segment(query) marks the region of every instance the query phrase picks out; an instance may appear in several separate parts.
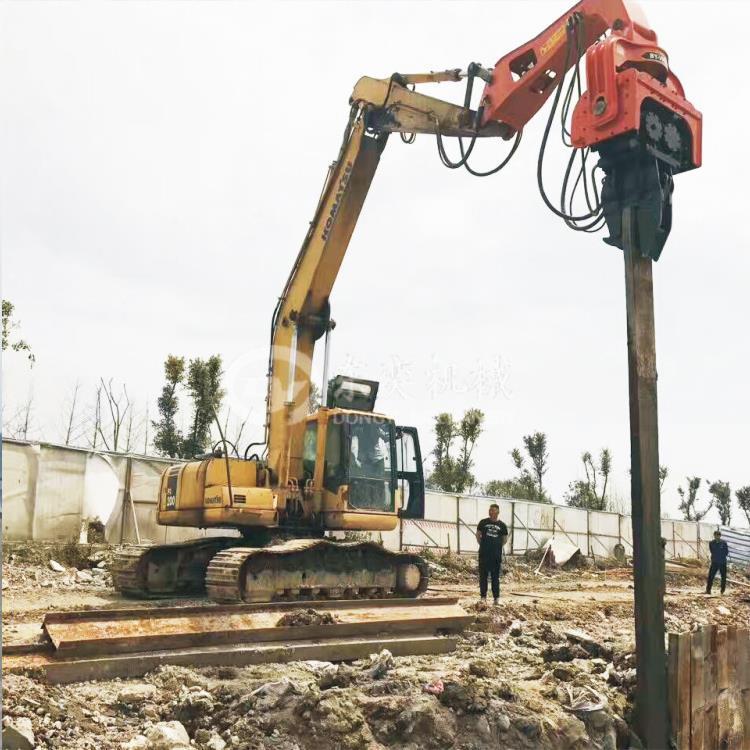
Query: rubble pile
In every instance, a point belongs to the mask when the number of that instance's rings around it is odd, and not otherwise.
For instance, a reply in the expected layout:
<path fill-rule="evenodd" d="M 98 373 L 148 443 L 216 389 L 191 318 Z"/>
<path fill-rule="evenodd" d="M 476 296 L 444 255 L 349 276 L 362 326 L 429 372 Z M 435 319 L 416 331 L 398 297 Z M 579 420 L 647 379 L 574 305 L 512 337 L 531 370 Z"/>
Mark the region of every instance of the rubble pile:
<path fill-rule="evenodd" d="M 193 669 L 165 666 L 137 681 L 114 681 L 45 687 L 26 677 L 8 675 L 4 695 L 4 713 L 14 720 L 28 719 L 38 748 L 57 747 L 140 750 L 184 750 L 190 746 L 206 750 L 273 748 L 304 750 L 308 748 L 495 748 L 626 747 L 633 653 L 617 653 L 613 639 L 599 640 L 583 631 L 517 618 L 506 624 L 507 615 L 501 606 L 478 614 L 489 614 L 489 629 L 468 631 L 454 654 L 397 658 L 386 650 L 348 664 L 310 661 L 289 664 Z"/>
<path fill-rule="evenodd" d="M 615 750 L 632 746 L 629 728 L 635 679 L 631 568 L 588 561 L 573 569 L 546 569 L 537 574 L 538 559 L 506 561 L 499 606 L 489 606 L 476 600 L 476 558 L 454 556 L 430 557 L 435 595 L 457 595 L 475 620 L 459 639 L 456 652 L 434 656 L 395 657 L 387 649 L 349 664 L 312 661 L 244 667 L 163 667 L 140 678 L 50 686 L 28 675 L 3 675 L 3 747 L 84 750 L 275 750 L 429 748 L 460 750 L 555 748 Z M 61 550 L 11 552 L 5 556 L 4 642 L 16 627 L 37 627 L 42 612 L 80 599 L 85 591 L 102 591 L 113 597 L 108 569 L 111 551 L 89 546 L 68 556 Z M 670 631 L 695 629 L 706 623 L 746 626 L 750 618 L 749 590 L 736 587 L 722 597 L 703 597 L 704 571 L 697 565 L 668 574 L 666 618 Z M 302 611 L 302 619 L 318 622 L 322 611 Z M 26 599 L 32 601 L 34 609 L 20 607 Z"/>
<path fill-rule="evenodd" d="M 115 553 L 114 548 L 104 545 L 21 543 L 9 544 L 5 543 L 3 548 L 2 590 L 9 593 L 32 591 L 40 588 L 45 589 L 65 588 L 71 590 L 82 588 L 111 588 L 112 582 L 109 568 Z"/>
<path fill-rule="evenodd" d="M 551 701 L 504 676 L 507 671 L 499 637 L 476 633 L 452 656 L 394 658 L 386 652 L 348 664 L 309 662 L 241 668 L 195 669 L 163 667 L 131 685 L 116 681 L 43 688 L 26 677 L 8 676 L 5 693 L 6 713 L 12 710 L 11 722 L 25 722 L 38 748 L 58 747 L 139 750 L 210 750 L 276 748 L 284 750 L 322 748 L 522 748 L 598 747 L 599 738 L 615 732 L 618 721 L 605 706 L 597 709 L 602 715 L 596 723 L 571 711 L 567 692 Z M 488 655 L 471 658 L 479 645 Z M 443 689 L 433 690 L 437 678 Z"/>
<path fill-rule="evenodd" d="M 66 566 L 51 558 L 46 567 L 35 564 L 24 563 L 13 560 L 3 564 L 2 587 L 3 592 L 25 592 L 35 590 L 39 588 L 46 589 L 64 588 L 70 590 L 97 588 L 112 588 L 111 574 L 107 566 L 106 560 L 93 558 L 88 566 L 79 568 L 72 566 Z"/>

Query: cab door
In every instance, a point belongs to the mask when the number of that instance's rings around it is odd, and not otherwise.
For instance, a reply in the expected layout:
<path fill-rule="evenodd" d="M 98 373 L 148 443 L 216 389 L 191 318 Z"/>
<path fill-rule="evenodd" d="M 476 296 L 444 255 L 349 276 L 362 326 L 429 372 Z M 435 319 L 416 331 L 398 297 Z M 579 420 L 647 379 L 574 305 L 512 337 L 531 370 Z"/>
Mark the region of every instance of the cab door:
<path fill-rule="evenodd" d="M 396 426 L 396 456 L 398 485 L 403 494 L 403 505 L 400 511 L 401 518 L 423 518 L 425 501 L 424 490 L 424 482 L 422 460 L 417 429 L 414 427 Z"/>

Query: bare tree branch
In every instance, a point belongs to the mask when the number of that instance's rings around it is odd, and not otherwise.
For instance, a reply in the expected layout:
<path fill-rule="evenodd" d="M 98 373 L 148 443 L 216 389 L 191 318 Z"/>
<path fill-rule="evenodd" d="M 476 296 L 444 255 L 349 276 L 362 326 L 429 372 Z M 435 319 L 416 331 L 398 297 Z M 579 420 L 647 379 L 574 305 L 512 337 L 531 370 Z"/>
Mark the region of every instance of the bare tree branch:
<path fill-rule="evenodd" d="M 65 445 L 70 445 L 74 425 L 75 413 L 80 387 L 80 382 L 77 380 L 74 387 L 70 409 L 67 422 L 67 426 L 65 438 Z"/>

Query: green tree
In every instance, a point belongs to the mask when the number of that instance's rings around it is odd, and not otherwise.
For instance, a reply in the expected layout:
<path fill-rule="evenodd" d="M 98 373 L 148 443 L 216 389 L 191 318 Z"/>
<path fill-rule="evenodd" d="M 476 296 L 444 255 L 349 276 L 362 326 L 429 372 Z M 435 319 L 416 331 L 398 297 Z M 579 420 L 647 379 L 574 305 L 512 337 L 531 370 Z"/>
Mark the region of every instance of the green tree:
<path fill-rule="evenodd" d="M 516 479 L 496 480 L 490 480 L 482 486 L 482 494 L 493 497 L 503 497 L 521 500 L 535 501 L 536 497 L 536 489 L 533 480 L 529 475 L 530 482 L 523 483 Z"/>
<path fill-rule="evenodd" d="M 9 348 L 13 351 L 17 352 L 22 351 L 26 352 L 29 362 L 33 365 L 36 356 L 32 353 L 31 346 L 23 339 L 18 339 L 11 341 L 12 332 L 20 327 L 20 322 L 13 320 L 13 314 L 15 307 L 13 303 L 8 300 L 2 299 L 2 338 L 1 347 L 3 352 Z"/>
<path fill-rule="evenodd" d="M 677 490 L 680 497 L 679 509 L 686 521 L 700 521 L 705 517 L 712 507 L 711 501 L 704 510 L 699 510 L 697 506 L 697 494 L 701 484 L 702 479 L 698 477 L 686 477 L 687 481 L 687 493 L 680 485 Z"/>
<path fill-rule="evenodd" d="M 157 402 L 159 414 L 159 420 L 151 422 L 155 432 L 153 443 L 156 451 L 162 455 L 174 458 L 183 457 L 183 437 L 176 423 L 179 406 L 177 391 L 178 386 L 183 383 L 185 371 L 185 357 L 177 357 L 169 354 L 164 364 L 165 383 Z"/>
<path fill-rule="evenodd" d="M 471 489 L 477 484 L 472 470 L 474 463 L 472 457 L 473 450 L 483 428 L 484 415 L 481 410 L 473 408 L 466 411 L 458 426 L 458 435 L 460 442 L 460 449 L 457 464 L 456 487 L 455 491 L 461 493 Z"/>
<path fill-rule="evenodd" d="M 205 360 L 197 358 L 190 360 L 188 367 L 186 385 L 193 404 L 191 427 L 189 434 L 184 438 L 182 452 L 184 457 L 189 458 L 204 452 L 210 447 L 211 427 L 215 415 L 219 410 L 225 393 L 221 387 L 222 367 L 222 361 L 220 355 L 214 355 Z"/>
<path fill-rule="evenodd" d="M 741 488 L 735 491 L 735 496 L 738 502 L 740 508 L 745 514 L 749 523 L 750 523 L 750 485 Z"/>
<path fill-rule="evenodd" d="M 568 506 L 600 511 L 609 510 L 609 505 L 606 493 L 608 481 L 611 471 L 611 453 L 608 448 L 603 448 L 600 454 L 598 466 L 594 462 L 590 452 L 584 452 L 581 457 L 585 472 L 586 480 L 576 480 L 570 483 L 565 499 Z"/>
<path fill-rule="evenodd" d="M 549 457 L 546 433 L 537 432 L 532 434 L 524 436 L 523 440 L 526 456 L 518 448 L 514 448 L 510 454 L 514 465 L 520 474 L 513 481 L 520 495 L 519 499 L 527 499 L 537 502 L 550 503 L 551 501 L 543 486 L 543 478 L 547 471 Z M 531 469 L 527 465 L 527 457 L 530 463 Z"/>
<path fill-rule="evenodd" d="M 731 489 L 729 483 L 719 480 L 712 482 L 707 481 L 709 484 L 708 490 L 713 498 L 713 504 L 716 508 L 720 517 L 720 521 L 723 526 L 729 526 L 731 522 Z"/>
<path fill-rule="evenodd" d="M 547 438 L 545 433 L 539 432 L 534 433 L 523 437 L 524 445 L 532 464 L 532 472 L 535 477 L 539 496 L 545 496 L 545 492 L 543 488 L 543 477 L 548 469 L 548 462 L 549 456 L 547 448 Z"/>
<path fill-rule="evenodd" d="M 661 465 L 659 467 L 659 490 L 661 496 L 663 488 L 669 472 L 667 466 Z"/>
<path fill-rule="evenodd" d="M 452 491 L 453 478 L 455 473 L 455 462 L 451 454 L 452 445 L 457 433 L 457 426 L 451 414 L 447 413 L 440 413 L 434 419 L 433 429 L 435 436 L 435 445 L 432 451 L 433 459 L 433 471 L 427 481 L 430 486 L 445 491 Z"/>
<path fill-rule="evenodd" d="M 434 418 L 435 446 L 433 450 L 433 471 L 428 480 L 430 486 L 443 491 L 460 493 L 470 490 L 475 484 L 475 478 L 472 472 L 473 464 L 472 453 L 483 428 L 484 415 L 481 410 L 473 408 L 466 411 L 460 421 L 456 422 L 450 413 L 440 413 Z M 451 455 L 454 441 L 458 441 L 458 455 Z"/>

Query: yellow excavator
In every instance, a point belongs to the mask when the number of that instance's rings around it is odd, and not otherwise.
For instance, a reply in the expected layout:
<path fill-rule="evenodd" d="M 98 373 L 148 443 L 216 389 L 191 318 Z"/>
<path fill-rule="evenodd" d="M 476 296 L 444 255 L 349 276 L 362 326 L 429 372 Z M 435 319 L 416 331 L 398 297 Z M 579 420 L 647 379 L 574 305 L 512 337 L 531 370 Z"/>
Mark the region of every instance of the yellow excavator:
<path fill-rule="evenodd" d="M 424 515 L 424 479 L 417 431 L 375 411 L 377 382 L 340 376 L 328 380 L 328 346 L 332 327 L 329 297 L 389 134 L 397 132 L 408 143 L 418 134 L 434 134 L 442 164 L 483 176 L 499 171 L 515 153 L 523 128 L 549 97 L 555 95 L 539 153 L 538 180 L 543 202 L 572 229 L 589 232 L 607 225 L 610 244 L 621 248 L 624 211 L 634 213 L 640 252 L 657 260 L 671 227 L 672 175 L 701 165 L 701 116 L 684 97 L 683 89 L 637 6 L 620 0 L 582 0 L 535 38 L 500 59 L 491 71 L 473 62 L 468 68 L 378 79 L 363 77 L 355 86 L 341 149 L 327 176 L 318 206 L 272 318 L 265 439 L 233 458 L 222 435 L 222 450 L 165 470 L 160 485 L 157 520 L 162 525 L 238 529 L 242 537 L 211 537 L 175 544 L 130 548 L 117 557 L 113 570 L 115 587 L 128 596 L 150 597 L 206 591 L 213 600 L 228 602 L 305 598 L 416 597 L 427 588 L 428 568 L 418 555 L 392 552 L 373 542 L 338 542 L 326 537 L 327 531 L 393 531 L 400 517 L 419 518 Z M 558 205 L 553 205 L 544 190 L 542 161 L 550 130 L 560 101 L 563 141 L 572 149 Z M 469 167 L 469 158 L 478 138 L 514 139 L 508 154 L 495 169 L 480 172 Z M 314 346 L 323 337 L 325 341 L 323 406 L 308 414 Z M 416 92 L 416 85 L 466 80 L 464 107 Z M 456 138 L 461 157 L 453 162 L 445 150 L 443 138 Z M 471 108 L 472 87 L 478 77 L 485 85 L 476 111 Z M 581 94 L 580 61 L 585 53 L 589 90 Z M 576 189 L 585 193 L 586 207 L 574 209 Z M 596 167 L 605 175 L 600 192 L 592 179 Z M 598 165 L 585 161 L 593 150 L 599 154 Z"/>
<path fill-rule="evenodd" d="M 417 429 L 396 424 L 393 418 L 375 411 L 378 382 L 340 376 L 328 379 L 328 347 L 332 326 L 329 297 L 390 132 L 476 136 L 476 112 L 413 91 L 413 84 L 462 80 L 459 70 L 417 75 L 395 75 L 386 81 L 363 77 L 352 93 L 350 114 L 339 156 L 330 168 L 315 214 L 273 315 L 269 364 L 265 441 L 249 446 L 244 458 L 230 456 L 226 443 L 216 454 L 167 468 L 161 479 L 157 516 L 159 525 L 239 529 L 241 537 L 207 537 L 182 543 L 127 548 L 117 557 L 113 569 L 115 587 L 128 596 L 157 597 L 206 591 L 211 599 L 223 602 L 325 597 L 382 596 L 415 597 L 427 588 L 427 565 L 417 555 L 392 552 L 373 542 L 337 542 L 324 537 L 330 531 L 389 531 L 397 527 L 399 517 L 420 518 L 424 511 L 424 477 Z M 308 414 L 314 346 L 319 339 L 325 338 L 324 383 L 325 405 Z M 482 137 L 512 134 L 498 122 L 479 129 Z"/>

